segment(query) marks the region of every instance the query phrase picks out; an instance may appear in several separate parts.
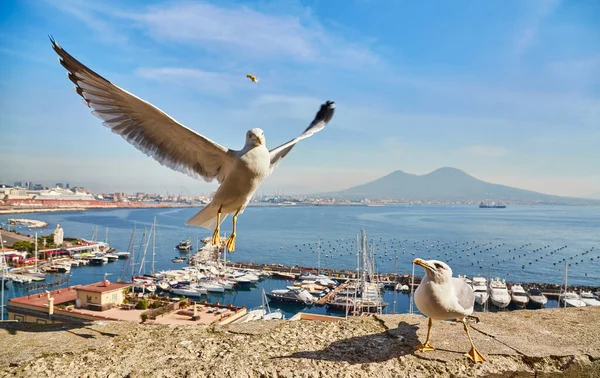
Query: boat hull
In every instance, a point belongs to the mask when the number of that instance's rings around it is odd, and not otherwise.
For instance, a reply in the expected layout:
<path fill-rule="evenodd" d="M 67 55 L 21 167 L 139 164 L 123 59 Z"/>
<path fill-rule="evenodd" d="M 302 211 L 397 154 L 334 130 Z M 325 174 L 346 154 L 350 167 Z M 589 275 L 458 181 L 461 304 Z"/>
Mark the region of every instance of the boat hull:
<path fill-rule="evenodd" d="M 314 304 L 303 300 L 283 296 L 275 295 L 268 293 L 266 295 L 270 301 L 285 303 L 299 304 L 308 306 Z"/>

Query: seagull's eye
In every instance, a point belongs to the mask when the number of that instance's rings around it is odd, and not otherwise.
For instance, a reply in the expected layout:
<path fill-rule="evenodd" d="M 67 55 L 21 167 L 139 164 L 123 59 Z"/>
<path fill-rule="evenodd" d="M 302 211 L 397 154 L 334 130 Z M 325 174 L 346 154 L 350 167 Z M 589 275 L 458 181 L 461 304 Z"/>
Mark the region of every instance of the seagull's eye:
<path fill-rule="evenodd" d="M 436 268 L 437 269 L 444 269 L 444 267 L 440 264 L 438 263 L 434 263 L 434 265 Z"/>

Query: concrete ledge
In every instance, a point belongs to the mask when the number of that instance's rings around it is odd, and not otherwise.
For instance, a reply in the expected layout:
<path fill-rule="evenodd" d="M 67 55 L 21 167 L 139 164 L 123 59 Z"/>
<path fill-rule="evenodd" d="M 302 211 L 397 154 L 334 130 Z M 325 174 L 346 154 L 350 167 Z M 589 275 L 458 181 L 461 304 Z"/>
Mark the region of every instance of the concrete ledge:
<path fill-rule="evenodd" d="M 432 330 L 432 344 L 438 351 L 414 353 L 413 346 L 425 340 L 427 320 L 419 315 L 385 315 L 377 317 L 355 318 L 335 322 L 319 320 L 286 322 L 273 321 L 215 326 L 200 326 L 144 325 L 121 322 L 97 322 L 79 325 L 29 325 L 12 323 L 0 325 L 0 376 L 30 377 L 45 376 L 78 377 L 281 377 L 460 377 L 600 377 L 600 308 L 554 309 L 480 314 L 481 323 L 473 324 L 472 336 L 476 345 L 488 360 L 482 364 L 473 364 L 463 356 L 470 346 L 461 324 L 435 321 Z"/>

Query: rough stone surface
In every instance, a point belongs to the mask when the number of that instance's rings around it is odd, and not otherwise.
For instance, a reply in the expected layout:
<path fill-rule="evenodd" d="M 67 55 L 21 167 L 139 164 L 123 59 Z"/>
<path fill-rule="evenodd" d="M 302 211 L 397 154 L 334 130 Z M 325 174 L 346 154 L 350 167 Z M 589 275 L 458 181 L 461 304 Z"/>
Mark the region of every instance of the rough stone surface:
<path fill-rule="evenodd" d="M 461 324 L 446 322 L 433 322 L 431 343 L 438 350 L 430 352 L 414 352 L 413 346 L 424 341 L 427 329 L 427 319 L 417 315 L 387 315 L 365 318 L 353 318 L 338 322 L 303 321 L 289 322 L 272 321 L 223 326 L 173 326 L 109 322 L 96 322 L 85 325 L 41 325 L 6 323 L 0 326 L 0 377 L 284 377 L 548 377 L 600 377 L 600 308 L 578 309 L 556 309 L 479 314 L 481 322 L 472 326 L 471 334 L 477 347 L 487 359 L 485 363 L 475 365 L 463 356 L 470 346 Z"/>

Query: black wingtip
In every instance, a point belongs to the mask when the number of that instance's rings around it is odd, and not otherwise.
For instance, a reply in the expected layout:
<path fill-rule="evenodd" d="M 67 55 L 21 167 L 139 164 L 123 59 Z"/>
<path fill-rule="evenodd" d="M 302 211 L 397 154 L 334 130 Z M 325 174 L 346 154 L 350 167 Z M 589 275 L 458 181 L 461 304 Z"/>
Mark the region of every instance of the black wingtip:
<path fill-rule="evenodd" d="M 59 48 L 60 50 L 60 47 L 52 35 L 48 35 L 48 37 L 51 43 L 51 46 L 56 52 Z"/>

